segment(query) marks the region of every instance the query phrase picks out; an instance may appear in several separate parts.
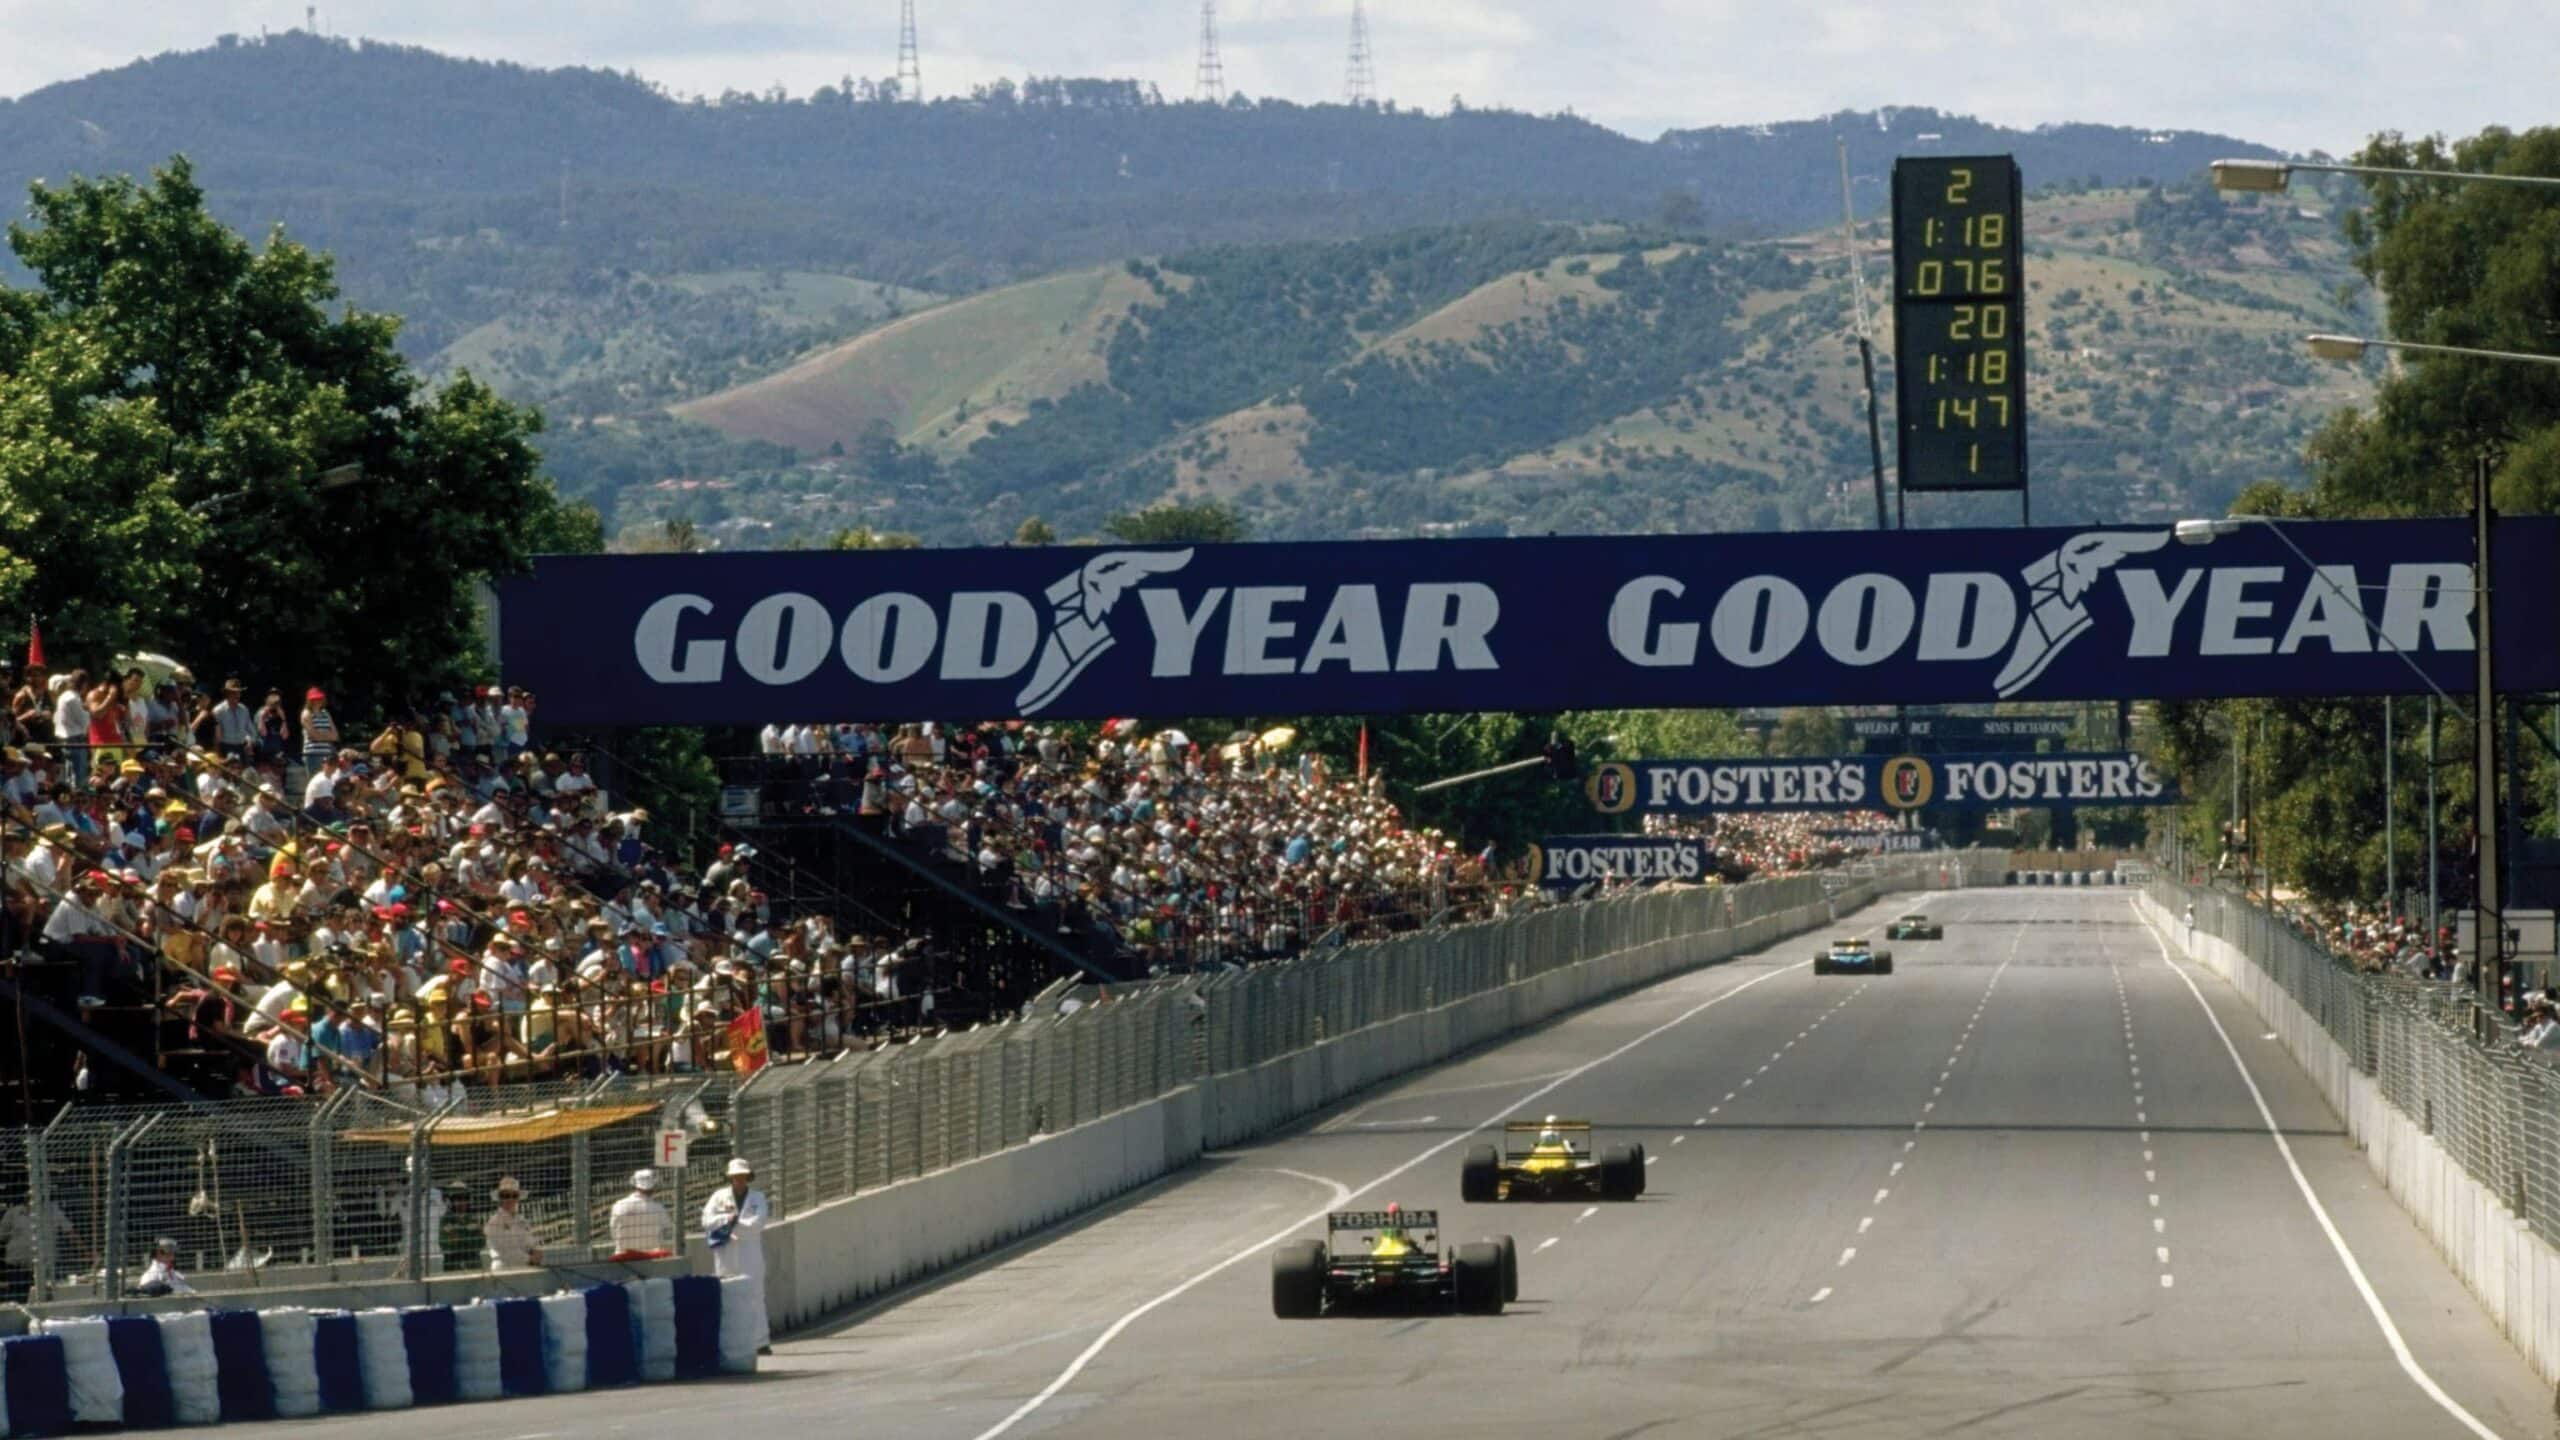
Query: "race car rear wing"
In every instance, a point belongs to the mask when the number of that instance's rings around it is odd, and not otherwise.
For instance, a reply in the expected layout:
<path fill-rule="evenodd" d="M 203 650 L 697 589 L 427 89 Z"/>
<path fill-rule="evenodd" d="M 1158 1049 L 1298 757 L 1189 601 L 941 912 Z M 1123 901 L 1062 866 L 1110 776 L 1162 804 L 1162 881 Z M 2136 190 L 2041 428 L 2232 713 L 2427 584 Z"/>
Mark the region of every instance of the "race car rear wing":
<path fill-rule="evenodd" d="M 1436 1210 L 1422 1209 L 1405 1209 L 1391 1216 L 1387 1211 L 1362 1211 L 1334 1212 L 1328 1215 L 1329 1231 L 1377 1231 L 1399 1223 L 1409 1230 L 1437 1230 L 1439 1222 Z"/>
<path fill-rule="evenodd" d="M 1507 1155 L 1525 1155 L 1534 1150 L 1541 1134 L 1548 1131 L 1555 1131 L 1561 1140 L 1578 1153 L 1588 1154 L 1591 1149 L 1592 1122 L 1585 1120 L 1567 1121 L 1559 1120 L 1554 1122 L 1534 1121 L 1511 1121 L 1504 1124 L 1504 1150 Z"/>

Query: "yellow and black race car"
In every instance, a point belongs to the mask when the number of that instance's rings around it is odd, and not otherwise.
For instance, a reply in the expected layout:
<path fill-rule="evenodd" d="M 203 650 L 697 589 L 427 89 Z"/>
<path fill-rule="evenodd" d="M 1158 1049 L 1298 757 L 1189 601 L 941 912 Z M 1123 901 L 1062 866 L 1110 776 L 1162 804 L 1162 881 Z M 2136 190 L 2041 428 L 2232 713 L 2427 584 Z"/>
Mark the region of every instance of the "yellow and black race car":
<path fill-rule="evenodd" d="M 1848 974 L 1889 975 L 1893 972 L 1893 952 L 1872 947 L 1866 939 L 1853 937 L 1833 940 L 1825 949 L 1816 953 L 1812 967 L 1815 976 Z"/>
<path fill-rule="evenodd" d="M 1513 1199 L 1599 1196 L 1608 1199 L 1633 1200 L 1645 1192 L 1646 1155 L 1641 1143 L 1594 1150 L 1590 1121 L 1563 1121 L 1551 1116 L 1543 1121 L 1506 1122 L 1502 1147 L 1484 1144 L 1471 1147 L 1462 1162 L 1461 1197 L 1469 1203 L 1490 1203 Z"/>
<path fill-rule="evenodd" d="M 1945 931 L 1943 922 L 1933 921 L 1923 914 L 1914 913 L 1902 916 L 1888 927 L 1886 939 L 1891 940 L 1943 940 Z"/>

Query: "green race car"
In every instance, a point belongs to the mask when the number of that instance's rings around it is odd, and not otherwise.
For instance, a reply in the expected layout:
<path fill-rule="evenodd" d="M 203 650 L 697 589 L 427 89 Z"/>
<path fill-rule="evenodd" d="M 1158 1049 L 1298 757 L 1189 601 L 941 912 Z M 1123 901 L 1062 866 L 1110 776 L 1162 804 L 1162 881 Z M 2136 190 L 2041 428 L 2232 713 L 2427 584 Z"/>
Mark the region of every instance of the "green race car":
<path fill-rule="evenodd" d="M 1944 936 L 1944 926 L 1942 922 L 1934 922 L 1924 915 L 1915 913 L 1899 917 L 1888 929 L 1887 936 L 1888 940 L 1942 940 Z"/>
<path fill-rule="evenodd" d="M 1864 938 L 1835 939 L 1823 951 L 1817 952 L 1813 962 L 1813 973 L 1818 976 L 1848 974 L 1891 975 L 1893 966 L 1892 952 L 1873 947 Z"/>

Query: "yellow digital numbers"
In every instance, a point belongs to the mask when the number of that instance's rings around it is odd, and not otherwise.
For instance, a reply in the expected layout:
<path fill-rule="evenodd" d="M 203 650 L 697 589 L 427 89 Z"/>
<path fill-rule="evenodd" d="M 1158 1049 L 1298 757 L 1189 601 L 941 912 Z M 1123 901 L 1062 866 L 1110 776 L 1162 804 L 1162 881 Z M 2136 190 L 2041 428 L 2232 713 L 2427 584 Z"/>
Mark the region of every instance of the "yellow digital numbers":
<path fill-rule="evenodd" d="M 1973 180 L 1973 170 L 1960 167 L 1950 171 L 1945 193 L 1946 203 L 1950 205 L 1964 205 L 1968 203 Z"/>

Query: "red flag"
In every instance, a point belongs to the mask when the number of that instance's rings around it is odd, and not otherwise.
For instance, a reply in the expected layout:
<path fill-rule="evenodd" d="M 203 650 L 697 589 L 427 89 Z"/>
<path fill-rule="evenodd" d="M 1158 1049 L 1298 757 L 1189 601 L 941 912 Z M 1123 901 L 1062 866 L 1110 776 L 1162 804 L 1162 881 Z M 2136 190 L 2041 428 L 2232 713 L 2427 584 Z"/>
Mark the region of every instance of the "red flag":
<path fill-rule="evenodd" d="M 749 1009 L 727 1025 L 732 1065 L 739 1074 L 749 1074 L 764 1068 L 768 1062 L 769 1056 L 764 1016 L 760 1006 Z"/>
<path fill-rule="evenodd" d="M 26 665 L 30 668 L 41 668 L 47 665 L 44 653 L 39 625 L 31 619 Z"/>
<path fill-rule="evenodd" d="M 1357 780 L 1364 785 L 1368 773 L 1369 733 L 1364 721 L 1359 732 L 1357 754 Z"/>

